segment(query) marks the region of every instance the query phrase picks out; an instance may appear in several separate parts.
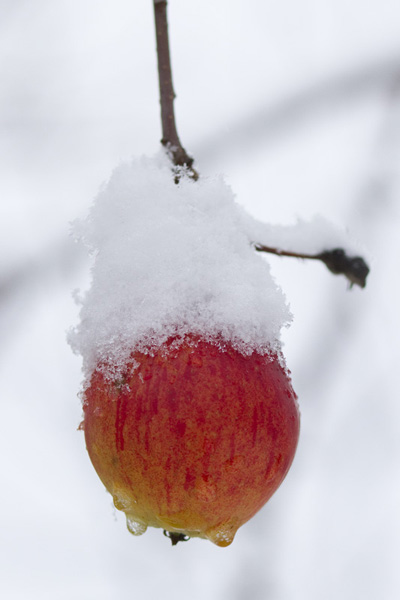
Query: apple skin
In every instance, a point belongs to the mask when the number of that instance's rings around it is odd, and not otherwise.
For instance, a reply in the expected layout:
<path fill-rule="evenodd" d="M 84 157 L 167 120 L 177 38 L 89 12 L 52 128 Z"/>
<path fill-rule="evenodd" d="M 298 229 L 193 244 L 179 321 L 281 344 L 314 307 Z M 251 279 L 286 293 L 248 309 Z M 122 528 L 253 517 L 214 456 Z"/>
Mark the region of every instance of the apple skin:
<path fill-rule="evenodd" d="M 115 506 L 126 513 L 128 529 L 138 536 L 150 526 L 193 537 L 207 538 L 219 546 L 226 546 L 231 543 L 238 528 L 252 517 L 268 500 L 284 479 L 293 460 L 299 436 L 299 410 L 287 371 L 277 354 L 245 356 L 229 345 L 222 350 L 218 345 L 193 337 L 186 338 L 177 349 L 172 339 L 153 356 L 137 352 L 133 353 L 122 378 L 110 382 L 99 369 L 95 371 L 84 394 L 84 427 L 87 449 L 97 474 L 113 497 Z"/>

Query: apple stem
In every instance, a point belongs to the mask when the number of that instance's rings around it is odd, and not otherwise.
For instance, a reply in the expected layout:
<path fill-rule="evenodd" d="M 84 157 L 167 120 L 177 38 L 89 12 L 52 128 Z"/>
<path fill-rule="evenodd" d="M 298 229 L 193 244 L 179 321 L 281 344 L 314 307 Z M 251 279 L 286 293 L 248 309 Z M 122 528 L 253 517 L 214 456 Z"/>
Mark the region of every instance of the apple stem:
<path fill-rule="evenodd" d="M 178 542 L 185 542 L 190 540 L 190 537 L 182 533 L 171 532 L 166 530 L 163 530 L 163 534 L 171 540 L 172 547 L 178 544 Z"/>
<path fill-rule="evenodd" d="M 334 274 L 342 274 L 346 276 L 350 283 L 350 287 L 355 284 L 363 288 L 366 286 L 366 280 L 370 270 L 367 264 L 362 257 L 357 256 L 353 257 L 348 256 L 342 248 L 337 248 L 316 254 L 309 254 L 287 251 L 258 244 L 254 244 L 256 251 L 271 253 L 280 256 L 294 257 L 304 259 L 319 260 L 324 263 L 329 270 Z"/>
<path fill-rule="evenodd" d="M 157 48 L 158 70 L 160 97 L 161 113 L 162 135 L 161 144 L 165 147 L 170 158 L 174 165 L 178 167 L 186 167 L 190 175 L 194 180 L 198 180 L 198 173 L 194 170 L 193 165 L 194 159 L 186 152 L 181 143 L 177 131 L 173 104 L 175 97 L 172 80 L 172 74 L 169 43 L 167 12 L 167 0 L 153 0 L 155 24 Z"/>

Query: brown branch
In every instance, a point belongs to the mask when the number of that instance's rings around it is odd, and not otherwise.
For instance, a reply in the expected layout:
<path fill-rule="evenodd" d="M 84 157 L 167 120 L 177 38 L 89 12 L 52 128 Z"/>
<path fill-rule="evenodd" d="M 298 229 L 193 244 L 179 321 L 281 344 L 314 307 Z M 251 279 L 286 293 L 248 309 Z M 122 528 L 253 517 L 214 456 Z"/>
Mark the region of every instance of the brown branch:
<path fill-rule="evenodd" d="M 265 246 L 257 243 L 254 248 L 259 251 L 275 254 L 275 255 L 315 260 L 319 260 L 324 263 L 329 270 L 335 274 L 342 274 L 346 276 L 350 283 L 350 288 L 354 284 L 358 285 L 363 289 L 366 285 L 366 280 L 370 269 L 362 257 L 357 256 L 353 257 L 349 257 L 343 249 L 339 248 L 315 254 L 309 254 L 286 251 L 271 247 Z"/>
<path fill-rule="evenodd" d="M 167 13 L 167 0 L 153 0 L 155 21 L 159 83 L 161 112 L 162 134 L 162 138 L 161 143 L 167 150 L 172 161 L 175 166 L 186 166 L 189 170 L 190 175 L 196 180 L 199 174 L 192 167 L 194 159 L 187 154 L 179 139 L 176 126 L 173 101 L 174 103 L 175 96 L 172 80 L 172 75 L 169 44 Z"/>

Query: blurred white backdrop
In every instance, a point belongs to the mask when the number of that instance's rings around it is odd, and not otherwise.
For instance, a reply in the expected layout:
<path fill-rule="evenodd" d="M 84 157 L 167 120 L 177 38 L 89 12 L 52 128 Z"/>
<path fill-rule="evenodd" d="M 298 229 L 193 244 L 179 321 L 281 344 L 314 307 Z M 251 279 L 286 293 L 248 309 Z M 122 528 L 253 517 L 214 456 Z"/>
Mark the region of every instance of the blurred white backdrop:
<path fill-rule="evenodd" d="M 78 319 L 71 290 L 88 285 L 88 260 L 68 238 L 70 221 L 85 214 L 101 183 L 121 159 L 156 152 L 161 137 L 152 2 L 120 0 L 0 0 L 0 387 L 1 409 L 0 591 L 6 600 L 110 600 L 116 597 L 257 600 L 397 600 L 400 594 L 399 558 L 400 550 L 400 418 L 397 366 L 399 361 L 400 141 L 400 8 L 397 0 L 218 0 L 169 0 L 169 16 L 178 129 L 184 146 L 193 154 L 201 174 L 224 173 L 242 205 L 258 218 L 274 223 L 287 223 L 319 213 L 348 228 L 368 252 L 372 269 L 366 290 L 348 290 L 344 278 L 335 278 L 321 265 L 270 257 L 273 272 L 286 294 L 295 317 L 292 327 L 284 333 L 285 351 L 302 411 L 301 440 L 292 470 L 276 495 L 253 520 L 240 529 L 232 546 L 223 550 L 199 539 L 173 548 L 158 530 L 150 530 L 141 538 L 132 538 L 89 462 L 80 424 L 80 361 L 68 348 L 64 333 Z"/>

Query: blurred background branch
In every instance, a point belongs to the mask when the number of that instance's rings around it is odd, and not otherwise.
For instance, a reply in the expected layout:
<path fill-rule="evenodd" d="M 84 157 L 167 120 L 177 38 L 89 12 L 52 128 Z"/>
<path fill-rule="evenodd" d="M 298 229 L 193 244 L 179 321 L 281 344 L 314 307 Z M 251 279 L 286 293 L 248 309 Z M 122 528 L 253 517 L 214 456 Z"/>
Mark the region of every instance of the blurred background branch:
<path fill-rule="evenodd" d="M 211 161 L 220 155 L 227 153 L 242 153 L 244 148 L 248 151 L 253 147 L 253 153 L 259 144 L 277 143 L 279 137 L 292 130 L 305 120 L 312 120 L 321 116 L 321 111 L 326 119 L 339 106 L 343 106 L 372 92 L 381 91 L 384 95 L 395 86 L 400 77 L 400 55 L 393 55 L 348 69 L 344 69 L 315 83 L 296 90 L 272 104 L 268 98 L 259 108 L 253 108 L 251 114 L 245 114 L 223 132 L 216 132 L 214 137 L 209 137 L 197 146 L 197 150 Z"/>

